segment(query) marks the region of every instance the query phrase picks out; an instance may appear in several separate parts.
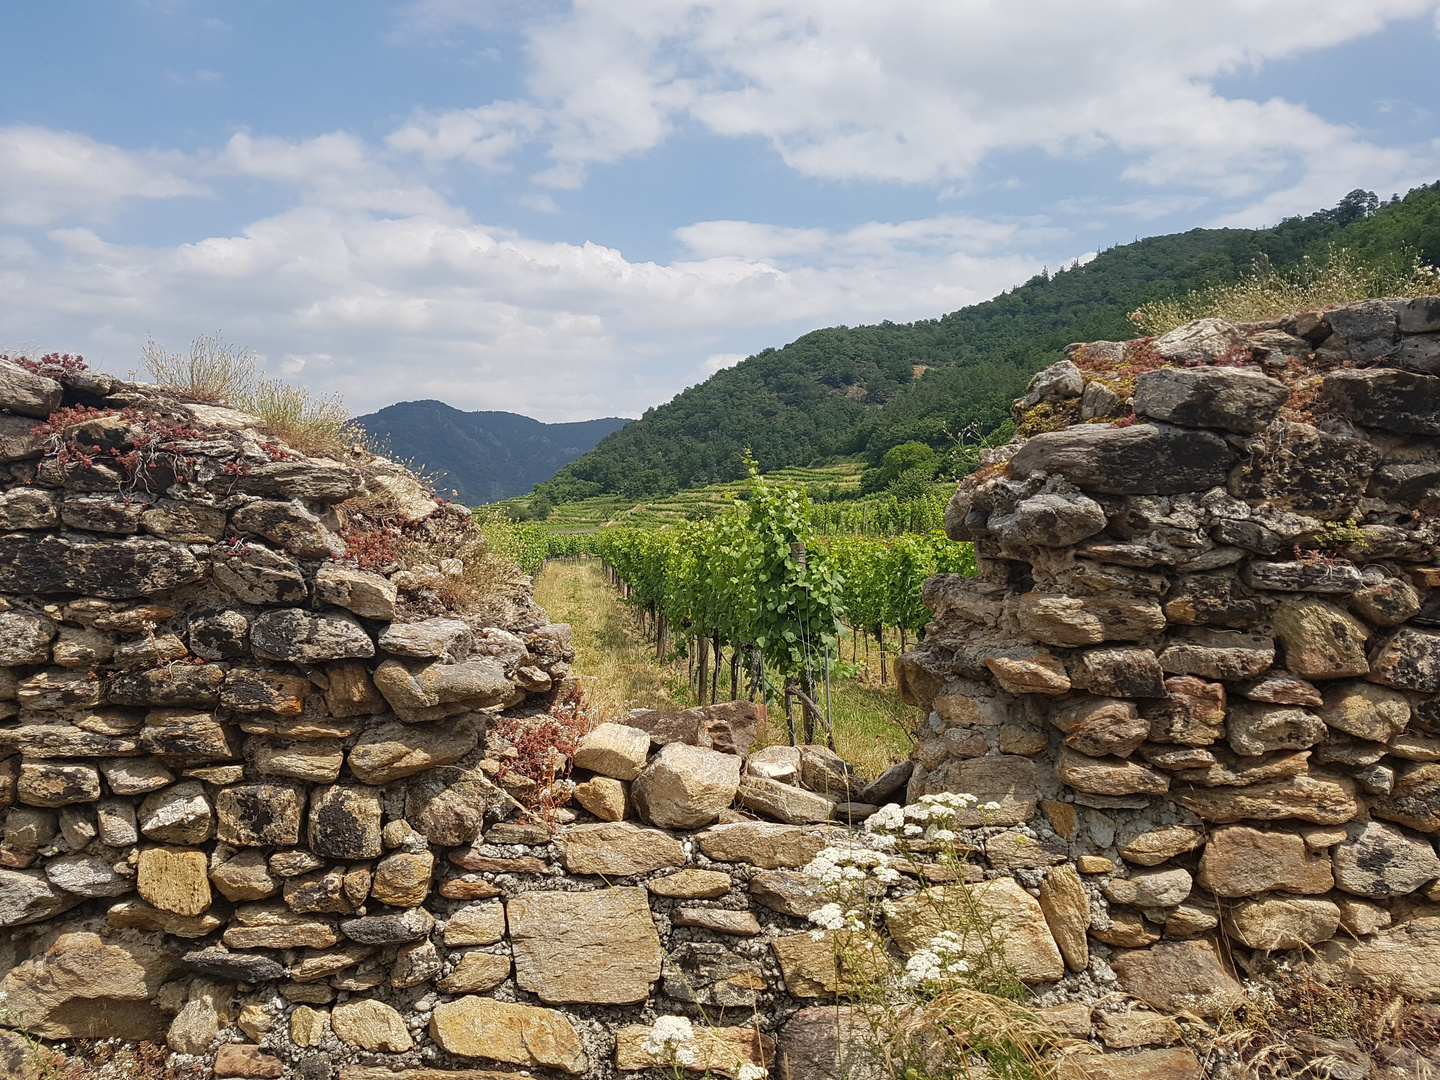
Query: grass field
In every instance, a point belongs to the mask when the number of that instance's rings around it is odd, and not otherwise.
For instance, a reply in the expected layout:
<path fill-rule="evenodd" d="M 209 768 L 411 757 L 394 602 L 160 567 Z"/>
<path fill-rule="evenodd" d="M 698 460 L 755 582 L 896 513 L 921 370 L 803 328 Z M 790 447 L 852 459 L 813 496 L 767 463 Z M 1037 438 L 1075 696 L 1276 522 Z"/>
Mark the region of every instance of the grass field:
<path fill-rule="evenodd" d="M 535 597 L 553 621 L 570 623 L 577 656 L 575 664 L 592 716 L 597 720 L 618 719 L 632 707 L 678 710 L 698 704 L 688 682 L 684 662 L 666 663 L 655 660 L 654 647 L 642 640 L 638 620 L 606 582 L 597 561 L 552 559 L 535 579 Z M 879 686 L 878 651 L 872 643 L 871 652 L 878 664 L 852 678 L 831 681 L 831 712 L 837 751 L 865 775 L 873 777 L 890 764 L 909 755 L 912 743 L 911 735 L 921 718 L 918 710 L 901 702 L 892 683 Z M 789 741 L 782 710 L 776 705 L 761 731 L 760 746 Z M 850 644 L 845 642 L 841 653 L 850 655 Z"/>

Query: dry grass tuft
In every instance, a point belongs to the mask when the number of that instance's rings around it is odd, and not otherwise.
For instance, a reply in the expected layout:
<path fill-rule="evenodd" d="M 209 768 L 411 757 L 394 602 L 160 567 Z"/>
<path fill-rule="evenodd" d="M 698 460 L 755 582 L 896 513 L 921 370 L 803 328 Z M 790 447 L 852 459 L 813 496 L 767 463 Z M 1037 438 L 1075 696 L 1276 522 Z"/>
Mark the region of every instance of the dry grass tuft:
<path fill-rule="evenodd" d="M 279 438 L 294 449 L 308 455 L 338 457 L 365 435 L 353 422 L 340 397 L 314 397 L 304 388 L 266 377 L 257 366 L 257 357 L 249 350 L 213 335 L 196 338 L 188 353 L 170 353 L 150 338 L 142 349 L 142 365 L 158 385 L 164 386 L 186 400 L 207 404 L 222 404 L 258 415 L 266 432 Z"/>
<path fill-rule="evenodd" d="M 1382 297 L 1440 294 L 1440 272 L 1415 260 L 1408 266 L 1389 261 L 1371 262 L 1349 249 L 1331 247 L 1325 257 L 1313 260 L 1307 255 L 1299 266 L 1281 271 L 1262 258 L 1255 262 L 1251 272 L 1232 283 L 1211 286 L 1171 300 L 1155 301 L 1132 312 L 1128 318 L 1145 334 L 1159 335 L 1198 318 L 1216 317 L 1239 321 L 1261 321 L 1296 312 Z"/>

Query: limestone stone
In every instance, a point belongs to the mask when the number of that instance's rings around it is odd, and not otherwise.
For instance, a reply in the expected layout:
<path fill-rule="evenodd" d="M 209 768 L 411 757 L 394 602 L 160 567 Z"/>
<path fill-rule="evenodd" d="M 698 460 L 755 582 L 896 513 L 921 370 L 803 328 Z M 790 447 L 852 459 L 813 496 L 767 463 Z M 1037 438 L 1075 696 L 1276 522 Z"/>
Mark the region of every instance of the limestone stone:
<path fill-rule="evenodd" d="M 1273 617 L 1275 632 L 1284 648 L 1286 666 L 1291 673 L 1304 678 L 1333 679 L 1367 674 L 1371 670 L 1365 655 L 1365 643 L 1369 636 L 1369 630 L 1345 611 L 1324 601 L 1310 600 L 1282 604 Z"/>
<path fill-rule="evenodd" d="M 732 879 L 729 874 L 720 871 L 693 869 L 683 869 L 674 874 L 650 880 L 645 885 L 653 895 L 670 899 L 690 900 L 699 899 L 711 900 L 720 898 L 728 894 L 732 886 Z"/>
<path fill-rule="evenodd" d="M 44 615 L 23 611 L 0 611 L 0 666 L 14 666 L 49 663 L 51 654 L 50 643 L 57 633 L 56 623 Z"/>
<path fill-rule="evenodd" d="M 371 895 L 379 902 L 396 907 L 413 907 L 422 903 L 428 894 L 435 863 L 435 854 L 428 851 L 420 853 L 395 852 L 381 859 L 376 866 Z"/>
<path fill-rule="evenodd" d="M 644 828 L 623 822 L 570 826 L 561 832 L 559 839 L 562 865 L 572 873 L 599 874 L 609 877 L 626 877 L 650 873 L 666 867 L 683 865 L 686 860 L 683 847 L 672 835 L 657 829 Z"/>
<path fill-rule="evenodd" d="M 1141 718 L 1136 703 L 1112 698 L 1088 698 L 1051 710 L 1050 722 L 1064 733 L 1066 745 L 1089 757 L 1104 757 L 1111 754 L 1125 758 L 1144 741 L 1150 729 L 1150 722 Z"/>
<path fill-rule="evenodd" d="M 1044 652 L 1039 652 L 1027 658 L 1005 657 L 988 657 L 983 661 L 1002 690 L 1015 694 L 1039 694 L 1045 696 L 1055 696 L 1069 691 L 1072 685 L 1070 677 L 1060 659 Z"/>
<path fill-rule="evenodd" d="M 1116 757 L 1098 758 L 1087 757 L 1067 747 L 1061 753 L 1056 765 L 1056 775 L 1064 783 L 1081 792 L 1106 795 L 1157 794 L 1168 791 L 1171 779 L 1163 773 L 1140 764 Z"/>
<path fill-rule="evenodd" d="M 1201 491 L 1224 483 L 1224 476 L 1236 456 L 1222 438 L 1210 432 L 1152 423 L 1112 429 L 1101 425 L 1080 426 L 1038 435 L 1025 442 L 1008 462 L 1013 475 L 1025 477 L 1042 473 L 1063 476 L 1083 490 L 1114 494 L 1170 494 L 1188 491 Z"/>
<path fill-rule="evenodd" d="M 1089 902 L 1076 870 L 1067 863 L 1049 868 L 1040 886 L 1038 900 L 1050 931 L 1069 971 L 1083 971 L 1089 966 L 1087 933 L 1090 923 Z"/>
<path fill-rule="evenodd" d="M 687 1071 L 736 1078 L 745 1065 L 762 1068 L 774 1064 L 774 1040 L 751 1027 L 724 1027 L 716 1025 L 698 1026 L 686 1047 L 694 1058 L 682 1067 Z M 654 1053 L 646 1048 L 652 1029 L 645 1025 L 627 1024 L 616 1031 L 616 1066 L 620 1071 L 650 1070 L 656 1072 L 672 1071 L 676 1064 L 669 1055 Z"/>
<path fill-rule="evenodd" d="M 235 728 L 213 718 L 213 713 L 157 709 L 146 715 L 145 725 L 139 733 L 137 740 L 140 751 L 158 755 L 169 765 L 192 766 L 212 762 L 231 762 L 241 757 L 241 743 Z"/>
<path fill-rule="evenodd" d="M 1164 679 L 1165 698 L 1144 703 L 1140 711 L 1150 724 L 1148 736 L 1153 741 L 1196 746 L 1207 745 L 1224 736 L 1224 728 L 1226 697 L 1223 684 L 1204 680 L 1191 676 L 1179 676 Z"/>
<path fill-rule="evenodd" d="M 1411 711 L 1408 699 L 1401 693 L 1372 683 L 1348 681 L 1327 686 L 1320 715 L 1328 726 L 1363 739 L 1386 742 L 1404 730 L 1410 720 Z"/>
<path fill-rule="evenodd" d="M 1131 1049 L 1146 1046 L 1171 1044 L 1180 1041 L 1182 1034 L 1180 1026 L 1170 1018 L 1145 1010 L 1132 1010 L 1121 1012 L 1100 1012 L 1095 1015 L 1094 1030 L 1109 1049 Z"/>
<path fill-rule="evenodd" d="M 392 623 L 381 632 L 377 642 L 384 651 L 393 655 L 422 659 L 442 658 L 451 661 L 462 661 L 469 655 L 473 642 L 470 626 L 462 620 L 449 618 L 430 618 L 412 623 Z"/>
<path fill-rule="evenodd" d="M 1340 824 L 1354 819 L 1360 812 L 1354 781 L 1345 776 L 1315 771 L 1241 787 L 1227 788 L 1182 788 L 1173 793 L 1173 799 L 1206 821 L 1221 823 L 1238 822 L 1246 819 L 1265 820 L 1298 819 L 1318 824 Z"/>
<path fill-rule="evenodd" d="M 193 845 L 202 843 L 211 837 L 215 828 L 215 817 L 201 783 L 194 781 L 181 781 L 150 795 L 141 803 L 138 815 L 140 830 L 147 838 L 166 844 Z"/>
<path fill-rule="evenodd" d="M 342 921 L 340 927 L 345 936 L 362 944 L 382 946 L 407 943 L 427 937 L 434 925 L 435 920 L 425 908 L 416 907 L 407 909 L 395 914 L 374 914 Z"/>
<path fill-rule="evenodd" d="M 598 775 L 575 785 L 572 796 L 580 805 L 603 821 L 616 822 L 621 821 L 626 817 L 629 810 L 628 792 L 625 783 L 610 777 Z"/>
<path fill-rule="evenodd" d="M 826 832 L 822 829 L 762 822 L 738 822 L 711 827 L 697 836 L 700 849 L 708 858 L 721 862 L 743 862 L 762 869 L 799 868 L 807 865 L 826 844 Z"/>
<path fill-rule="evenodd" d="M 454 912 L 447 921 L 444 932 L 444 943 L 449 947 L 492 944 L 504 938 L 506 922 L 503 905 L 498 902 L 479 902 L 467 905 Z"/>
<path fill-rule="evenodd" d="M 97 833 L 101 843 L 107 846 L 121 848 L 138 843 L 139 833 L 134 804 L 128 800 L 120 798 L 101 799 L 96 805 Z"/>
<path fill-rule="evenodd" d="M 1067 547 L 1100 531 L 1106 526 L 1104 509 L 1093 500 L 1077 493 L 1043 492 L 1019 501 L 1008 515 L 993 514 L 986 526 L 991 533 L 1004 542 L 1015 544 L 1036 544 L 1047 547 Z"/>
<path fill-rule="evenodd" d="M 432 844 L 449 847 L 472 842 L 481 833 L 486 813 L 496 815 L 509 811 L 514 803 L 478 769 L 460 771 L 449 770 L 418 775 L 406 786 L 404 818 Z"/>
<path fill-rule="evenodd" d="M 328 948 L 340 939 L 333 921 L 290 911 L 284 904 L 272 902 L 249 903 L 236 908 L 234 920 L 221 937 L 225 945 L 233 949 L 262 948 L 266 949 L 311 948 Z"/>
<path fill-rule="evenodd" d="M 1204 842 L 1204 836 L 1200 829 L 1194 826 L 1182 824 L 1158 827 L 1134 834 L 1122 840 L 1119 853 L 1126 861 L 1145 866 L 1153 866 L 1198 847 Z"/>
<path fill-rule="evenodd" d="M 5 822 L 5 846 L 13 850 L 35 851 L 48 845 L 56 836 L 58 829 L 57 813 L 49 809 L 18 806 L 8 810 Z"/>
<path fill-rule="evenodd" d="M 741 757 L 682 743 L 670 743 L 663 747 L 634 779 L 630 794 L 639 815 L 651 824 L 668 828 L 695 828 L 709 824 L 733 801 L 740 784 Z M 771 784 L 775 781 L 756 781 Z"/>
<path fill-rule="evenodd" d="M 1298 834 L 1260 830 L 1245 826 L 1233 825 L 1217 829 L 1210 836 L 1200 860 L 1197 884 L 1218 896 L 1235 898 L 1271 891 L 1305 894 L 1327 893 L 1335 885 L 1328 858 L 1309 853 L 1303 839 Z"/>
<path fill-rule="evenodd" d="M 806 918 L 826 902 L 826 897 L 812 890 L 811 884 L 802 874 L 783 870 L 763 870 L 752 873 L 749 884 L 749 892 L 756 902 L 769 909 L 800 918 Z"/>
<path fill-rule="evenodd" d="M 1351 823 L 1347 828 L 1345 838 L 1332 853 L 1336 886 L 1343 891 L 1360 896 L 1382 898 L 1405 895 L 1440 877 L 1440 860 L 1430 843 L 1397 827 L 1376 821 Z"/>
<path fill-rule="evenodd" d="M 556 1010 L 497 1001 L 491 998 L 469 995 L 435 1006 L 429 1024 L 429 1036 L 445 1051 L 460 1057 L 479 1057 L 527 1067 L 553 1068 L 575 1075 L 588 1071 L 590 1063 L 579 1035 L 567 1017 Z"/>
<path fill-rule="evenodd" d="M 101 762 L 99 767 L 107 785 L 115 795 L 147 794 L 166 786 L 174 780 L 174 775 L 159 762 L 148 758 L 134 759 L 117 759 Z"/>
<path fill-rule="evenodd" d="M 947 911 L 981 910 L 990 922 L 990 931 L 1005 961 L 1022 981 L 1029 983 L 1058 981 L 1066 968 L 1039 902 L 1010 878 L 999 878 L 976 885 L 947 885 L 930 887 L 918 895 L 895 900 L 886 925 L 897 945 L 908 954 L 924 946 L 944 929 L 961 933 L 967 951 L 984 949 L 974 930 L 964 929 L 971 920 L 957 921 L 946 916 Z"/>
<path fill-rule="evenodd" d="M 413 1041 L 400 1014 L 389 1005 L 375 999 L 350 1000 L 335 1007 L 330 1016 L 331 1029 L 338 1038 L 344 1042 L 368 1051 L 405 1052 L 413 1046 Z"/>
<path fill-rule="evenodd" d="M 1262 635 L 1238 633 L 1197 628 L 1188 632 L 1186 637 L 1174 640 L 1161 654 L 1159 662 L 1165 672 L 1223 681 L 1253 678 L 1267 670 L 1275 659 L 1274 640 Z"/>
<path fill-rule="evenodd" d="M 637 778 L 645 766 L 650 747 L 650 735 L 647 731 L 617 723 L 606 723 L 597 726 L 580 740 L 573 759 L 576 767 L 624 781 L 631 781 Z"/>
<path fill-rule="evenodd" d="M 1398 771 L 1392 791 L 1388 794 L 1371 800 L 1370 811 L 1373 816 L 1429 833 L 1440 832 L 1440 763 L 1426 762 L 1411 762 Z"/>
<path fill-rule="evenodd" d="M 1215 428 L 1246 433 L 1260 431 L 1275 417 L 1290 392 L 1282 382 L 1268 377 L 1258 370 L 1212 366 L 1188 368 L 1164 367 L 1144 373 L 1137 379 L 1134 406 L 1137 414 L 1189 427 Z"/>
<path fill-rule="evenodd" d="M 1241 902 L 1226 909 L 1222 916 L 1222 925 L 1226 934 L 1250 948 L 1268 951 L 1301 948 L 1329 940 L 1340 927 L 1340 912 L 1337 905 L 1326 899 L 1271 896 Z"/>
<path fill-rule="evenodd" d="M 269 859 L 269 868 L 272 873 L 283 878 L 299 876 L 322 868 L 326 865 L 324 860 L 312 852 L 301 849 L 301 850 L 275 852 Z"/>
<path fill-rule="evenodd" d="M 1103 885 L 1104 895 L 1113 903 L 1149 909 L 1176 906 L 1189 896 L 1192 886 L 1191 874 L 1186 870 L 1178 867 L 1167 869 L 1148 869 L 1136 872 L 1125 878 L 1112 878 Z"/>
<path fill-rule="evenodd" d="M 302 1047 L 317 1047 L 322 1045 L 330 1014 L 324 1010 L 317 1010 L 301 1004 L 290 1016 L 290 1028 L 291 1038 L 295 1045 Z"/>
<path fill-rule="evenodd" d="M 511 962 L 509 954 L 498 954 L 475 951 L 463 953 L 452 972 L 436 984 L 441 993 L 451 994 L 484 993 L 497 987 L 509 977 Z"/>
<path fill-rule="evenodd" d="M 335 785 L 316 789 L 312 792 L 307 835 L 310 849 L 325 857 L 351 860 L 375 858 L 382 853 L 381 828 L 381 807 L 378 789 L 373 787 Z"/>
<path fill-rule="evenodd" d="M 799 748 L 782 744 L 762 748 L 748 755 L 745 760 L 744 775 L 774 780 L 782 783 L 793 784 L 798 782 L 801 756 Z"/>
<path fill-rule="evenodd" d="M 163 1042 L 170 1021 L 154 1002 L 160 988 L 175 968 L 174 960 L 150 940 L 107 940 L 90 931 L 61 932 L 47 948 L 10 969 L 0 984 L 8 1015 L 22 1018 L 28 1034 L 48 1039 L 92 1039 L 115 1038 Z"/>
<path fill-rule="evenodd" d="M 352 774 L 362 783 L 379 786 L 434 768 L 454 763 L 474 749 L 478 742 L 478 733 L 471 724 L 453 722 L 438 722 L 422 727 L 397 723 L 386 723 L 365 731 L 350 751 L 348 761 Z"/>
<path fill-rule="evenodd" d="M 344 751 L 339 740 L 320 740 L 305 742 L 274 741 L 261 739 L 247 740 L 247 756 L 251 756 L 256 769 L 261 775 L 306 781 L 313 783 L 333 783 L 338 777 L 344 761 Z"/>
<path fill-rule="evenodd" d="M 593 893 L 533 892 L 520 895 L 506 904 L 507 920 L 515 958 L 517 984 L 549 1003 L 633 1004 L 645 1000 L 660 973 L 662 950 L 649 912 L 648 897 L 643 887 L 617 887 Z"/>
<path fill-rule="evenodd" d="M 825 795 L 771 780 L 747 776 L 739 779 L 738 799 L 746 808 L 791 824 L 802 824 L 826 821 L 832 816 L 835 806 L 841 801 L 838 796 Z"/>
<path fill-rule="evenodd" d="M 316 604 L 335 606 L 345 608 L 364 618 L 389 621 L 395 618 L 398 593 L 396 585 L 382 575 L 373 572 L 345 566 L 337 562 L 325 562 L 317 572 L 314 584 L 314 596 Z"/>
<path fill-rule="evenodd" d="M 325 666 L 325 698 L 329 713 L 335 718 L 345 718 L 378 714 L 387 711 L 388 703 L 375 687 L 368 670 L 361 660 L 338 660 Z"/>
<path fill-rule="evenodd" d="M 117 873 L 107 860 L 96 854 L 72 854 L 50 859 L 44 866 L 45 875 L 54 886 L 67 892 L 83 897 L 105 897 L 121 895 L 135 887 L 132 879 Z"/>
<path fill-rule="evenodd" d="M 212 709 L 219 703 L 225 673 L 219 667 L 207 665 L 166 665 L 112 675 L 105 689 L 111 705 L 142 705 Z M 170 749 L 158 746 L 153 748 L 146 747 L 150 752 L 183 754 L 189 752 L 183 748 Z"/>
<path fill-rule="evenodd" d="M 1159 1011 L 1169 1013 L 1188 1008 L 1205 1017 L 1213 1017 L 1229 1011 L 1244 1001 L 1244 990 L 1236 979 L 1222 966 L 1214 943 L 1208 940 L 1163 941 L 1146 950 L 1126 953 L 1112 959 L 1111 963 L 1125 992 Z"/>
<path fill-rule="evenodd" d="M 137 888 L 142 898 L 157 908 L 185 916 L 199 915 L 210 906 L 211 898 L 207 856 L 203 850 L 190 848 L 150 847 L 140 851 L 137 869 Z"/>
<path fill-rule="evenodd" d="M 427 940 L 403 945 L 397 951 L 395 961 L 391 968 L 390 985 L 398 989 L 416 986 L 434 979 L 443 968 L 443 962 L 434 944 Z"/>
<path fill-rule="evenodd" d="M 373 683 L 402 720 L 408 722 L 432 720 L 475 710 L 514 705 L 523 699 L 524 693 L 506 675 L 502 665 L 493 659 L 470 660 L 453 664 L 390 660 L 383 661 L 373 674 Z"/>
<path fill-rule="evenodd" d="M 744 937 L 751 937 L 760 933 L 761 927 L 750 911 L 739 911 L 716 908 L 694 907 L 678 907 L 671 912 L 671 925 L 698 928 L 722 934 Z"/>
<path fill-rule="evenodd" d="M 1231 705 L 1227 719 L 1228 741 L 1235 754 L 1255 756 L 1279 749 L 1305 749 L 1325 739 L 1326 724 L 1313 713 L 1290 706 L 1277 706 L 1264 703 L 1236 702 Z"/>
<path fill-rule="evenodd" d="M 1110 925 L 1106 927 L 1092 926 L 1090 935 L 1103 943 L 1114 947 L 1142 949 L 1153 944 L 1161 938 L 1161 928 L 1145 919 L 1140 912 L 1116 907 L 1110 910 Z"/>
<path fill-rule="evenodd" d="M 284 554 L 256 544 L 246 544 L 237 552 L 226 551 L 215 558 L 213 573 L 216 583 L 242 603 L 253 604 L 290 604 L 303 602 L 308 598 L 309 590 L 299 564 Z"/>
<path fill-rule="evenodd" d="M 1159 698 L 1165 696 L 1162 668 L 1154 653 L 1148 649 L 1131 647 L 1108 647 L 1085 650 L 1069 671 L 1072 684 L 1097 695 L 1124 698 Z"/>
<path fill-rule="evenodd" d="M 301 820 L 305 797 L 301 790 L 291 785 L 263 783 L 233 785 L 223 789 L 216 795 L 217 837 L 225 843 L 240 846 L 293 845 L 299 841 Z"/>
<path fill-rule="evenodd" d="M 1017 825 L 1029 820 L 1038 807 L 1038 774 L 1036 765 L 1030 759 L 1013 755 L 991 755 L 953 763 L 922 778 L 921 784 L 913 777 L 907 798 L 912 801 L 924 794 L 946 791 L 971 794 L 978 800 L 975 806 L 952 819 L 952 828 Z M 991 802 L 998 803 L 998 809 L 984 809 Z"/>
<path fill-rule="evenodd" d="M 217 915 L 215 906 L 197 916 L 186 916 L 154 907 L 141 899 L 129 898 L 113 904 L 106 913 L 106 925 L 119 929 L 132 929 L 161 932 L 183 938 L 207 937 L 226 925 L 226 920 Z"/>
<path fill-rule="evenodd" d="M 251 625 L 251 643 L 254 654 L 260 658 L 306 664 L 346 658 L 366 658 L 374 655 L 374 643 L 356 619 L 348 614 L 312 613 L 297 608 L 268 611 L 258 616 Z"/>
<path fill-rule="evenodd" d="M 781 970 L 786 993 L 795 998 L 833 997 L 847 992 L 855 983 L 855 974 L 846 968 L 844 946 L 835 939 L 834 931 L 786 935 L 772 939 L 770 945 Z"/>
<path fill-rule="evenodd" d="M 1323 981 L 1359 988 L 1399 994 L 1416 1001 L 1440 1002 L 1440 929 L 1432 917 L 1410 920 L 1375 933 L 1373 937 L 1357 941 L 1341 937 L 1317 945 L 1312 970 Z"/>
<path fill-rule="evenodd" d="M 23 762 L 21 768 L 17 788 L 17 800 L 28 805 L 42 807 L 59 807 L 75 803 L 92 802 L 100 797 L 100 777 L 97 769 L 88 765 L 41 762 Z"/>

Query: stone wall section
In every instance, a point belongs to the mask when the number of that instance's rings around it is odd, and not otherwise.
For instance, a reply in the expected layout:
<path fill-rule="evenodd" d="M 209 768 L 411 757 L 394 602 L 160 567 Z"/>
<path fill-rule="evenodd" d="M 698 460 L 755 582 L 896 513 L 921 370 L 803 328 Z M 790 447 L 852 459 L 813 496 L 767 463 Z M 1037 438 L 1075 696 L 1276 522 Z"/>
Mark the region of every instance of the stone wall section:
<path fill-rule="evenodd" d="M 977 546 L 978 577 L 938 576 L 925 585 L 934 623 L 898 667 L 904 695 L 927 712 L 908 793 L 972 792 L 989 805 L 969 823 L 986 827 L 991 867 L 998 848 L 1016 879 L 1037 896 L 1072 973 L 1055 990 L 1119 976 L 1121 989 L 1161 1010 L 1234 991 L 1218 962 L 1252 968 L 1275 951 L 1304 949 L 1321 975 L 1357 986 L 1392 986 L 1415 998 L 1440 1001 L 1440 561 L 1440 298 L 1361 302 L 1252 325 L 1204 319 L 1152 340 L 1075 344 L 1015 404 L 1021 434 L 961 484 L 947 510 L 946 533 Z"/>

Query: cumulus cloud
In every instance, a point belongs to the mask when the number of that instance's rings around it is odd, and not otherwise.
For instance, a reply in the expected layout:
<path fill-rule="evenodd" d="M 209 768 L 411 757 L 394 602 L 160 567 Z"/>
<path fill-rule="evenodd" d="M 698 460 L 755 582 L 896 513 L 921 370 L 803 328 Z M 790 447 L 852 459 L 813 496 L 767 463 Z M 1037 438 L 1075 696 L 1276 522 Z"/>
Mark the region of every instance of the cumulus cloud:
<path fill-rule="evenodd" d="M 186 159 L 178 153 L 145 152 L 137 153 L 96 141 L 86 135 L 31 126 L 0 127 L 0 224 L 41 226 L 72 216 L 94 221 L 105 218 L 126 199 L 159 199 L 206 194 L 206 187 L 188 176 Z"/>

